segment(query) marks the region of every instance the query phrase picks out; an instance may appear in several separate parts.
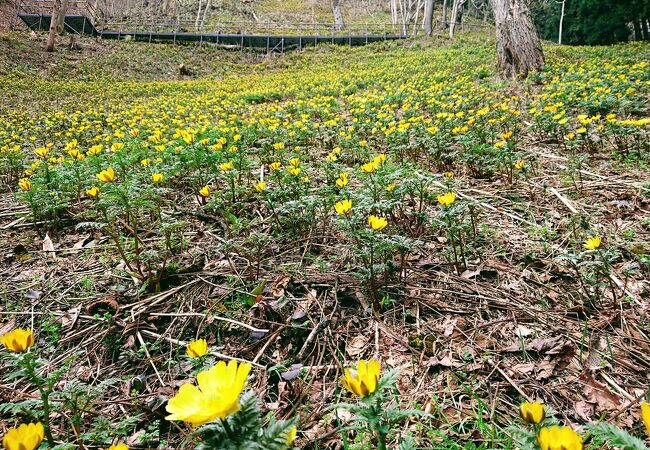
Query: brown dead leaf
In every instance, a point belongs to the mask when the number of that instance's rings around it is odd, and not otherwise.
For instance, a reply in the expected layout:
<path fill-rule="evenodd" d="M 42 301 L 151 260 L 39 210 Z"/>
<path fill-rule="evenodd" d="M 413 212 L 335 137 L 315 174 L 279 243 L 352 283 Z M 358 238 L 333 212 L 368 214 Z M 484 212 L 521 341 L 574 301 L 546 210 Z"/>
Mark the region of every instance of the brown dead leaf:
<path fill-rule="evenodd" d="M 547 379 L 551 377 L 554 373 L 557 367 L 557 363 L 550 358 L 551 357 L 546 357 L 543 361 L 537 364 L 538 373 L 537 374 L 536 379 L 542 381 Z"/>
<path fill-rule="evenodd" d="M 619 408 L 621 404 L 621 400 L 609 390 L 607 386 L 593 378 L 588 372 L 584 372 L 580 377 L 580 381 L 582 384 L 582 389 L 588 402 L 596 405 L 596 411 L 600 412 L 608 410 L 615 410 Z"/>
<path fill-rule="evenodd" d="M 69 329 L 73 328 L 76 323 L 82 308 L 81 309 L 81 305 L 77 305 L 77 306 L 70 309 L 60 318 L 61 323 L 63 329 Z"/>
<path fill-rule="evenodd" d="M 52 259 L 56 259 L 56 256 L 54 246 L 52 241 L 48 234 L 46 232 L 46 235 L 42 243 L 42 248 L 48 258 Z"/>
<path fill-rule="evenodd" d="M 587 422 L 591 422 L 595 412 L 593 405 L 583 400 L 579 400 L 574 403 L 574 409 L 578 417 Z"/>
<path fill-rule="evenodd" d="M 559 346 L 562 340 L 562 336 L 539 339 L 535 339 L 529 342 L 525 342 L 523 346 L 521 342 L 517 341 L 510 345 L 501 349 L 502 352 L 519 352 L 524 350 L 527 352 L 535 352 L 539 353 L 551 350 Z"/>
<path fill-rule="evenodd" d="M 511 367 L 510 372 L 514 375 L 527 375 L 533 371 L 536 368 L 537 364 L 533 363 L 524 363 L 520 364 L 517 364 Z"/>
<path fill-rule="evenodd" d="M 346 347 L 346 351 L 350 356 L 354 357 L 362 353 L 365 349 L 368 344 L 368 338 L 362 335 L 359 335 L 352 338 L 348 343 Z"/>
<path fill-rule="evenodd" d="M 273 283 L 271 287 L 271 293 L 273 297 L 278 298 L 284 296 L 286 288 L 291 280 L 291 275 L 286 273 L 276 278 Z"/>
<path fill-rule="evenodd" d="M 0 328 L 0 336 L 5 334 L 11 331 L 15 328 L 16 324 L 15 318 L 11 317 L 8 322 L 4 323 Z"/>

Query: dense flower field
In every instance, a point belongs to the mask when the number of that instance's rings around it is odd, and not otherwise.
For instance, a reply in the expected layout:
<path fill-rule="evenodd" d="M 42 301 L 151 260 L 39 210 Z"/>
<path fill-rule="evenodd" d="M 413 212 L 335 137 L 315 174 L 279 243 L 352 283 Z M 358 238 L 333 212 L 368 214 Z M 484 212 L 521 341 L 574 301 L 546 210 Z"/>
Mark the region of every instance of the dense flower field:
<path fill-rule="evenodd" d="M 395 46 L 384 52 L 364 49 L 307 53 L 290 67 L 260 65 L 219 79 L 167 82 L 88 82 L 9 78 L 0 81 L 0 93 L 32 92 L 32 102 L 3 109 L 0 118 L 0 179 L 30 211 L 29 219 L 40 235 L 59 236 L 69 230 L 95 232 L 108 237 L 115 250 L 112 264 L 137 287 L 137 299 L 164 289 L 168 276 L 179 271 L 205 231 L 200 222 L 215 224 L 223 242 L 237 241 L 236 253 L 248 261 L 243 289 L 261 298 L 257 288 L 265 264 L 283 262 L 279 249 L 307 243 L 301 257 L 317 262 L 322 271 L 341 270 L 354 274 L 372 310 L 387 308 L 387 295 L 407 283 L 409 268 L 435 241 L 451 275 L 462 276 L 477 263 L 492 242 L 484 212 L 500 210 L 463 193 L 478 181 L 490 180 L 504 193 L 521 182 L 534 183 L 544 169 L 549 148 L 566 161 L 565 184 L 581 192 L 583 171 L 591 169 L 590 160 L 605 159 L 617 165 L 646 168 L 650 157 L 650 65 L 647 45 L 632 44 L 606 48 L 548 48 L 546 69 L 522 82 L 506 83 L 494 79 L 492 47 L 451 45 L 433 51 Z M 186 383 L 167 405 L 170 420 L 181 420 L 197 426 L 220 419 L 200 434 L 207 448 L 216 448 L 220 439 L 234 439 L 226 417 L 248 417 L 249 433 L 273 436 L 276 448 L 286 448 L 296 438 L 296 421 L 274 421 L 262 430 L 255 396 L 241 396 L 251 365 L 193 366 L 199 387 Z M 561 248 L 565 259 L 574 262 L 580 282 L 580 302 L 590 308 L 620 296 L 611 263 L 620 256 L 608 226 L 586 220 L 571 226 Z M 378 389 L 379 363 L 360 361 L 358 373 L 347 371 L 341 385 L 368 403 L 350 409 L 368 422 L 368 438 L 382 449 L 394 423 L 423 411 L 387 410 L 391 417 L 381 417 L 380 404 L 388 403 L 398 375 L 390 373 Z M 543 405 L 525 403 L 520 416 L 535 429 L 521 440 L 545 449 L 581 449 L 583 439 L 571 429 L 539 425 L 545 418 Z M 4 448 L 37 448 L 10 443 L 22 432 L 28 442 L 51 440 L 40 424 L 13 431 Z M 52 389 L 36 371 L 42 362 L 27 358 L 12 360 L 43 390 Z M 543 218 L 517 211 L 508 213 L 508 219 L 542 227 Z M 187 348 L 187 356 L 204 362 L 207 343 L 195 341 Z M 19 353 L 34 345 L 32 340 L 21 349 L 3 341 L 6 347 Z M 210 386 L 219 391 L 219 399 L 203 397 Z M 336 249 L 322 258 L 319 246 Z M 644 249 L 640 249 L 641 264 L 649 264 Z"/>

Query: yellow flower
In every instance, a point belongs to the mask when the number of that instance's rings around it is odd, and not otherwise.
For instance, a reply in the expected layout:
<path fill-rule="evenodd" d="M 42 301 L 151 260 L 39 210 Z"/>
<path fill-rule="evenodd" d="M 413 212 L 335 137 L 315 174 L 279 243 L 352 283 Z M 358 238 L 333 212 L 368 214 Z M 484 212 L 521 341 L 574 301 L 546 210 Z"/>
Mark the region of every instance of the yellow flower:
<path fill-rule="evenodd" d="M 31 181 L 27 178 L 21 178 L 18 184 L 20 188 L 24 191 L 28 191 L 31 190 L 32 186 L 32 185 Z"/>
<path fill-rule="evenodd" d="M 530 424 L 538 424 L 545 419 L 545 409 L 543 403 L 533 402 L 534 403 L 525 402 L 520 405 L 520 415 L 524 421 Z"/>
<path fill-rule="evenodd" d="M 504 148 L 506 144 L 506 142 L 504 141 L 499 141 L 494 144 L 495 149 L 496 148 Z"/>
<path fill-rule="evenodd" d="M 124 148 L 124 143 L 120 142 L 116 142 L 111 145 L 111 150 L 112 152 L 116 152 Z"/>
<path fill-rule="evenodd" d="M 646 432 L 650 438 L 650 403 L 645 402 L 641 402 L 641 418 L 645 426 L 646 430 Z"/>
<path fill-rule="evenodd" d="M 341 172 L 338 179 L 336 180 L 336 184 L 340 189 L 348 184 L 348 177 L 347 173 L 343 172 Z"/>
<path fill-rule="evenodd" d="M 393 184 L 389 184 L 391 185 L 386 186 L 386 188 L 385 188 L 387 192 L 391 192 L 395 190 L 396 186 Z"/>
<path fill-rule="evenodd" d="M 102 148 L 103 148 L 101 144 L 97 145 L 95 145 L 90 147 L 87 152 L 90 155 L 95 155 L 99 154 L 102 150 Z"/>
<path fill-rule="evenodd" d="M 515 162 L 514 166 L 515 170 L 520 170 L 524 168 L 526 163 L 525 162 L 524 160 L 519 160 Z"/>
<path fill-rule="evenodd" d="M 85 192 L 89 197 L 93 198 L 97 197 L 100 191 L 99 188 L 95 187 L 91 187 L 93 188 L 87 189 L 86 188 Z"/>
<path fill-rule="evenodd" d="M 386 155 L 384 154 L 380 154 L 376 156 L 375 156 L 373 160 L 373 163 L 378 166 L 384 163 L 386 159 Z"/>
<path fill-rule="evenodd" d="M 270 164 L 269 167 L 272 170 L 276 170 L 280 168 L 281 167 L 281 163 L 279 162 L 274 162 Z"/>
<path fill-rule="evenodd" d="M 129 132 L 130 136 L 134 137 L 138 137 L 140 133 L 140 130 L 138 129 L 131 129 Z"/>
<path fill-rule="evenodd" d="M 155 173 L 153 174 L 152 175 L 152 181 L 155 183 L 159 183 L 163 181 L 164 177 L 164 175 L 160 173 Z"/>
<path fill-rule="evenodd" d="M 20 353 L 24 352 L 34 344 L 34 337 L 31 329 L 16 328 L 0 337 L 0 342 L 9 350 L 13 352 Z"/>
<path fill-rule="evenodd" d="M 297 433 L 297 428 L 298 427 L 294 426 L 288 431 L 285 441 L 287 445 L 292 445 L 296 437 Z"/>
<path fill-rule="evenodd" d="M 246 380 L 251 368 L 250 363 L 242 363 L 238 365 L 237 361 L 232 360 L 226 365 L 225 361 L 220 361 L 213 367 L 206 371 L 200 372 L 197 376 L 198 387 L 188 383 L 181 386 L 178 393 L 167 402 L 166 410 L 171 414 L 165 418 L 170 421 L 177 420 L 188 422 L 194 426 L 199 426 L 219 418 L 224 418 L 238 411 L 240 407 L 239 402 L 239 397 L 245 385 Z"/>
<path fill-rule="evenodd" d="M 197 339 L 199 340 L 194 340 L 190 342 L 187 346 L 186 351 L 187 356 L 192 358 L 196 358 L 204 356 L 207 352 L 207 341 L 204 339 Z"/>
<path fill-rule="evenodd" d="M 34 150 L 34 152 L 39 158 L 43 158 L 43 159 L 48 155 L 49 151 L 49 149 L 44 147 L 39 147 Z"/>
<path fill-rule="evenodd" d="M 300 159 L 296 157 L 289 160 L 289 164 L 294 167 L 298 167 L 300 164 Z"/>
<path fill-rule="evenodd" d="M 141 165 L 146 166 L 148 166 L 150 163 L 150 159 L 148 158 L 144 158 L 146 159 L 141 160 Z"/>
<path fill-rule="evenodd" d="M 585 127 L 581 127 L 576 130 L 577 133 L 582 134 L 586 133 L 587 129 Z"/>
<path fill-rule="evenodd" d="M 336 212 L 340 215 L 343 215 L 350 211 L 352 206 L 352 201 L 349 199 L 345 199 L 347 200 L 342 200 L 334 204 L 334 208 Z"/>
<path fill-rule="evenodd" d="M 224 163 L 221 163 L 219 166 L 220 169 L 225 172 L 233 169 L 233 163 L 230 161 Z"/>
<path fill-rule="evenodd" d="M 387 225 L 388 223 L 386 218 L 380 217 L 374 215 L 370 215 L 368 218 L 368 222 L 372 229 L 378 231 L 384 229 Z"/>
<path fill-rule="evenodd" d="M 361 360 L 359 361 L 357 370 L 351 369 L 344 369 L 344 375 L 341 379 L 341 382 L 344 387 L 353 394 L 361 397 L 369 395 L 375 391 L 380 377 L 380 365 L 379 361 L 373 359 L 369 361 Z"/>
<path fill-rule="evenodd" d="M 326 158 L 328 162 L 335 162 L 337 159 L 336 155 L 332 153 L 329 153 Z"/>
<path fill-rule="evenodd" d="M 589 250 L 593 250 L 598 249 L 601 243 L 601 238 L 597 235 L 595 235 L 585 240 L 585 241 L 583 245 L 585 249 Z"/>
<path fill-rule="evenodd" d="M 121 443 L 119 444 L 112 445 L 107 449 L 110 450 L 129 450 L 127 445 L 123 443 Z"/>
<path fill-rule="evenodd" d="M 365 173 L 373 173 L 378 167 L 378 166 L 374 161 L 372 162 L 366 163 L 361 166 L 361 170 Z"/>
<path fill-rule="evenodd" d="M 297 167 L 292 167 L 288 169 L 289 173 L 295 176 L 296 176 L 300 173 L 301 169 Z"/>
<path fill-rule="evenodd" d="M 553 427 L 541 429 L 537 438 L 539 444 L 542 450 L 583 450 L 582 439 L 575 431 L 568 427 L 563 427 L 553 426 Z"/>
<path fill-rule="evenodd" d="M 44 437 L 44 426 L 40 423 L 36 423 L 22 424 L 18 427 L 9 429 L 5 434 L 2 441 L 3 450 L 34 450 L 38 448 Z"/>
<path fill-rule="evenodd" d="M 444 174 L 443 174 L 445 178 L 452 178 L 454 177 L 454 173 L 451 171 L 446 171 L 448 172 L 444 172 Z"/>
<path fill-rule="evenodd" d="M 263 181 L 261 181 L 256 184 L 255 189 L 259 192 L 261 192 L 265 190 L 267 186 L 267 183 Z"/>
<path fill-rule="evenodd" d="M 114 181 L 115 177 L 115 173 L 113 167 L 108 167 L 110 168 L 101 171 L 100 173 L 96 174 L 97 178 L 101 181 L 106 182 L 110 182 Z"/>
<path fill-rule="evenodd" d="M 448 192 L 442 195 L 438 195 L 437 198 L 438 201 L 441 205 L 446 206 L 453 204 L 456 198 L 456 194 L 453 192 Z"/>
<path fill-rule="evenodd" d="M 568 140 L 572 140 L 575 139 L 575 134 L 573 132 L 571 132 L 569 133 L 564 137 Z"/>
<path fill-rule="evenodd" d="M 202 197 L 208 197 L 210 194 L 210 190 L 209 186 L 205 185 L 207 186 L 203 186 L 198 192 Z"/>

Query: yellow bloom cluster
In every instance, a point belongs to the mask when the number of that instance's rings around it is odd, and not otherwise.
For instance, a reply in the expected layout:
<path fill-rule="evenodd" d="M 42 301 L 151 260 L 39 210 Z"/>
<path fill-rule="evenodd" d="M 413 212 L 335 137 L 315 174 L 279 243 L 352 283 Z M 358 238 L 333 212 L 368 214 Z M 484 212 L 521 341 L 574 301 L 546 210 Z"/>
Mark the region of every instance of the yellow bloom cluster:
<path fill-rule="evenodd" d="M 227 365 L 223 360 L 219 362 L 209 370 L 201 372 L 197 375 L 198 387 L 190 383 L 183 384 L 176 395 L 170 399 L 166 407 L 168 413 L 167 420 L 178 420 L 187 422 L 194 426 L 198 426 L 212 421 L 218 418 L 224 418 L 240 410 L 239 397 L 245 386 L 246 381 L 252 365 L 245 363 L 239 364 L 232 359 Z"/>

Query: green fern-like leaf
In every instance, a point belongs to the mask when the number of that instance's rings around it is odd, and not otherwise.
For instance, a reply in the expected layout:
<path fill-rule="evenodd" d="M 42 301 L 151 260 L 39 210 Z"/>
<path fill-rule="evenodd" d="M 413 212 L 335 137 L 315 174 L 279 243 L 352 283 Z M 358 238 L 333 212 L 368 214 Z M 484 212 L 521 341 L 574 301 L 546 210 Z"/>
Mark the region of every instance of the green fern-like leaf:
<path fill-rule="evenodd" d="M 613 446 L 625 450 L 648 450 L 648 447 L 640 439 L 633 436 L 626 431 L 614 425 L 605 422 L 601 422 L 588 428 L 592 436 L 598 437 L 609 442 Z"/>

